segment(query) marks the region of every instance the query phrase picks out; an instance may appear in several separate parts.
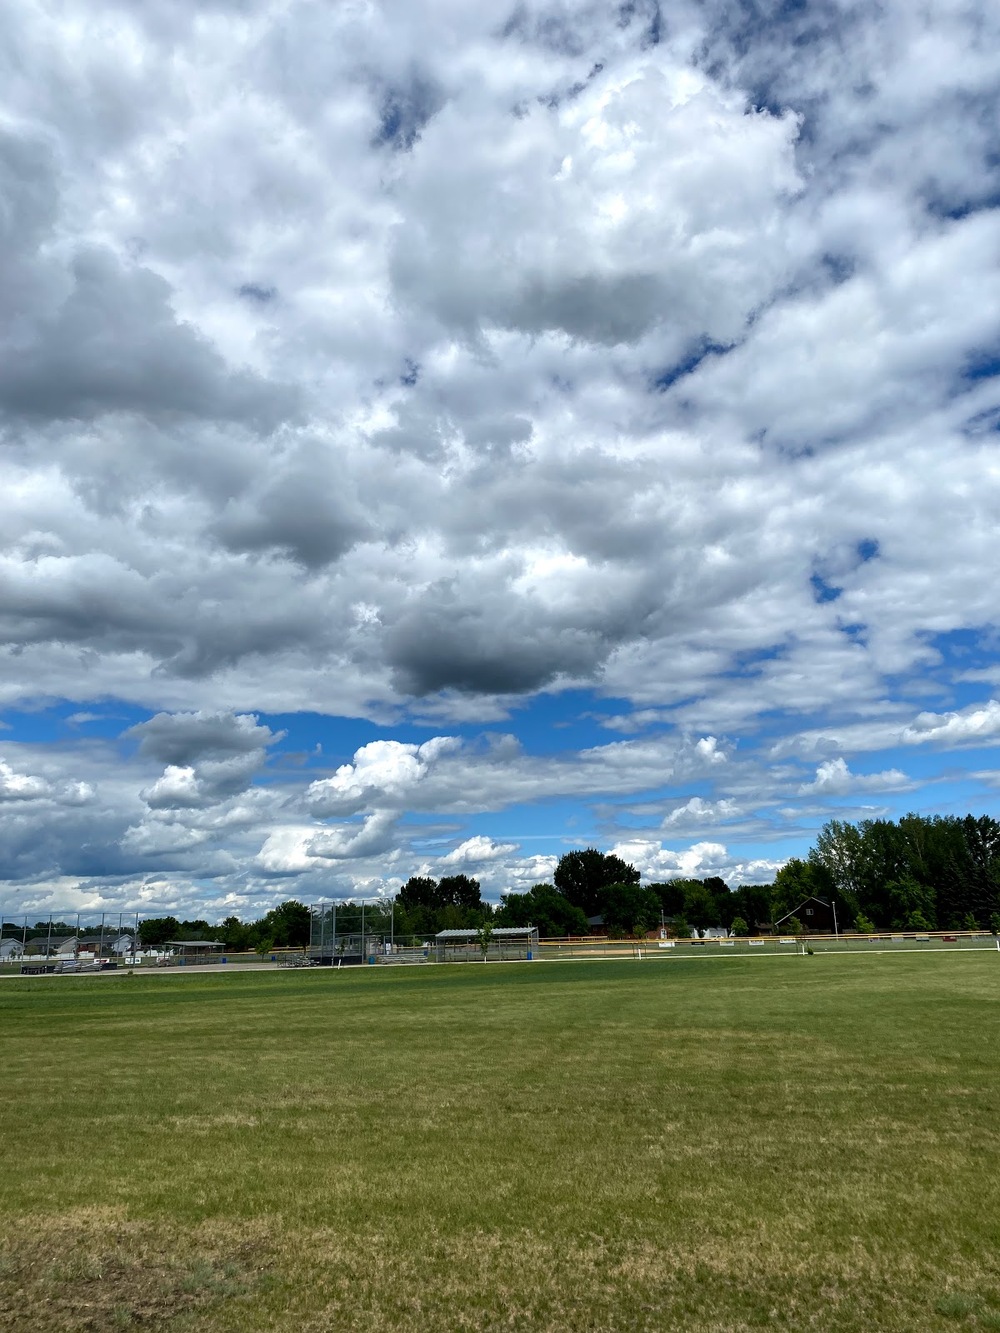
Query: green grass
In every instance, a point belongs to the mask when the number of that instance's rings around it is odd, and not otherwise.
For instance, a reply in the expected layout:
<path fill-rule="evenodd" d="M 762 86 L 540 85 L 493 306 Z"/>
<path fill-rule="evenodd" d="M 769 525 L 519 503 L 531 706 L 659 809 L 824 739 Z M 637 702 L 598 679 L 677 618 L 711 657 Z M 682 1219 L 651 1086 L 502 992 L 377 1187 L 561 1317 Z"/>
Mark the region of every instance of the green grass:
<path fill-rule="evenodd" d="M 989 953 L 707 960 L 684 967 L 628 962 L 210 975 L 30 979 L 0 982 L 0 1329 L 327 1330 L 738 1330 L 742 1329 L 913 1330 L 1000 1328 L 1000 959 Z"/>

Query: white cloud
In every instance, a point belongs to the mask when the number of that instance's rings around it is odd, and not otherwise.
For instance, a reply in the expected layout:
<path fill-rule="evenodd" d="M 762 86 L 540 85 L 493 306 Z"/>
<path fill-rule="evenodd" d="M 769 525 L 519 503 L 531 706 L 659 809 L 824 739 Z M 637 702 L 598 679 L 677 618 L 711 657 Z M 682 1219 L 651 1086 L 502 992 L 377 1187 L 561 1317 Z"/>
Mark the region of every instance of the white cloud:
<path fill-rule="evenodd" d="M 439 859 L 440 867 L 477 866 L 509 857 L 518 850 L 517 843 L 498 843 L 483 835 L 477 835 L 464 841 Z"/>
<path fill-rule="evenodd" d="M 808 753 L 826 749 L 841 749 L 860 752 L 899 746 L 939 745 L 945 748 L 959 748 L 988 742 L 1000 732 L 1000 702 L 991 699 L 984 704 L 972 704 L 963 709 L 942 713 L 923 711 L 906 721 L 876 718 L 868 722 L 804 731 L 781 740 L 772 747 L 771 753 L 776 756 L 792 753 Z M 901 711 L 898 705 L 893 711 Z"/>
<path fill-rule="evenodd" d="M 0 801 L 27 801 L 36 800 L 49 794 L 48 784 L 42 779 L 31 775 L 17 773 L 6 761 L 0 760 Z"/>
<path fill-rule="evenodd" d="M 405 799 L 427 774 L 431 765 L 441 757 L 457 750 L 461 743 L 456 737 L 439 736 L 419 745 L 389 740 L 374 741 L 358 749 L 354 757 L 354 763 L 340 766 L 333 776 L 311 783 L 305 795 L 315 814 L 330 814 L 355 810 L 363 804 Z"/>
<path fill-rule="evenodd" d="M 663 818 L 661 826 L 665 831 L 677 826 L 686 826 L 693 824 L 713 823 L 731 819 L 739 813 L 736 803 L 733 799 L 724 799 L 714 802 L 705 800 L 697 795 L 672 810 Z"/>
<path fill-rule="evenodd" d="M 195 769 L 190 766 L 167 765 L 161 777 L 150 787 L 139 793 L 150 807 L 169 807 L 187 806 L 196 807 L 202 804 L 203 795 L 195 774 Z"/>
<path fill-rule="evenodd" d="M 912 785 L 906 774 L 896 769 L 868 775 L 859 775 L 851 772 L 845 759 L 838 757 L 821 763 L 817 768 L 814 780 L 801 786 L 798 791 L 803 795 L 814 794 L 837 796 L 853 792 L 896 790 L 904 789 Z"/>
<path fill-rule="evenodd" d="M 909 744 L 944 743 L 950 746 L 957 746 L 987 742 L 1000 733 L 1000 702 L 991 698 L 986 704 L 944 714 L 921 712 L 911 725 L 903 729 L 902 740 Z"/>
<path fill-rule="evenodd" d="M 639 839 L 619 843 L 611 849 L 612 853 L 638 868 L 646 881 L 657 882 L 677 878 L 703 878 L 719 876 L 731 884 L 770 882 L 784 860 L 757 859 L 746 861 L 732 857 L 724 844 L 706 841 L 695 843 L 680 851 L 666 848 L 660 842 Z"/>

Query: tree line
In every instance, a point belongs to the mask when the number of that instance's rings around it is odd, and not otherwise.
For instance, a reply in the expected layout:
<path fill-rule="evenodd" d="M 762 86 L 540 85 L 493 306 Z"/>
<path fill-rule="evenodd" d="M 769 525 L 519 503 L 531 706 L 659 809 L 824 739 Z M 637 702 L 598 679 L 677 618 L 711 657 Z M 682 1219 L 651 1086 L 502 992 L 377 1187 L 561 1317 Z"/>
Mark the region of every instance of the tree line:
<path fill-rule="evenodd" d="M 898 820 L 829 821 L 805 858 L 792 858 L 768 884 L 731 887 L 720 877 L 674 879 L 642 885 L 639 870 L 617 857 L 591 848 L 569 851 L 558 860 L 551 882 L 538 883 L 521 893 L 508 893 L 497 908 L 482 898 L 480 881 L 463 874 L 443 877 L 411 876 L 395 897 L 375 904 L 343 903 L 337 906 L 337 933 L 359 933 L 363 915 L 366 932 L 426 939 L 445 929 L 480 929 L 484 926 L 535 926 L 543 938 L 598 932 L 625 937 L 662 927 L 676 937 L 718 926 L 742 936 L 782 920 L 809 896 L 836 902 L 842 929 L 866 932 L 878 929 L 941 930 L 1000 929 L 1000 822 L 988 816 L 922 816 L 911 813 Z M 231 915 L 218 925 L 168 916 L 140 921 L 139 942 L 143 949 L 162 948 L 170 939 L 218 940 L 233 952 L 307 946 L 310 942 L 310 909 L 290 899 L 250 923 Z M 76 933 L 67 923 L 38 922 L 27 935 Z"/>
<path fill-rule="evenodd" d="M 835 820 L 827 822 L 805 860 L 791 860 L 776 876 L 774 890 L 775 905 L 795 904 L 811 894 L 828 899 L 835 896 L 859 930 L 884 929 L 991 930 L 1000 934 L 1000 822 L 988 816 L 924 816 L 908 814 L 897 821 L 876 818 L 853 823 Z"/>
<path fill-rule="evenodd" d="M 898 820 L 828 821 L 805 858 L 791 858 L 770 884 L 729 886 L 720 877 L 682 878 L 642 886 L 637 868 L 592 848 L 569 852 L 559 859 L 551 883 L 538 883 L 524 893 L 506 895 L 493 918 L 495 925 L 536 925 L 541 935 L 583 934 L 594 928 L 611 935 L 631 935 L 662 926 L 672 935 L 683 937 L 695 931 L 719 926 L 741 936 L 781 921 L 810 896 L 836 902 L 842 928 L 866 933 L 883 929 L 924 930 L 990 930 L 1000 935 L 1000 822 L 988 816 L 923 816 L 910 813 Z"/>
<path fill-rule="evenodd" d="M 590 848 L 566 853 L 558 861 L 551 884 L 538 883 L 522 894 L 507 894 L 494 918 L 496 925 L 536 925 L 543 937 L 597 932 L 615 936 L 631 936 L 662 927 L 676 937 L 688 937 L 694 931 L 720 926 L 749 934 L 750 924 L 769 919 L 771 886 L 749 885 L 731 889 L 721 877 L 681 878 L 642 885 L 640 871 L 616 856 Z"/>

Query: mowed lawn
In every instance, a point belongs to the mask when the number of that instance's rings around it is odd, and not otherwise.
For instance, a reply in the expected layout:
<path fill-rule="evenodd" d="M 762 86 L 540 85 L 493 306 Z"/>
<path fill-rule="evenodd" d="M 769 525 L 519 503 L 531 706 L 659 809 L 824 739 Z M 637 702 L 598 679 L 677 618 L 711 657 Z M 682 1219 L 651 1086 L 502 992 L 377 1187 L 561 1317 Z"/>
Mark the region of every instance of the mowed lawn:
<path fill-rule="evenodd" d="M 733 1330 L 743 1329 L 921 1330 L 1000 1327 L 1000 953 L 505 965 L 215 975 L 58 978 L 0 982 L 0 1329 L 224 1329 Z"/>

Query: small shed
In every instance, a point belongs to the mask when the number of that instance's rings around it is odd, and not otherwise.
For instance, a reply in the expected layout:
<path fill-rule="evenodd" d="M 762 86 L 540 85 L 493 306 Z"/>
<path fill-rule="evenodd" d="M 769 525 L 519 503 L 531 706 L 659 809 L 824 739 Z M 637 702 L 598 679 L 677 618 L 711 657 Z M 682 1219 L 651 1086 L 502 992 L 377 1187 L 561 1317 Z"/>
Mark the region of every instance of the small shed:
<path fill-rule="evenodd" d="M 491 932 L 485 955 L 480 940 L 480 932 L 475 929 L 454 929 L 439 931 L 435 937 L 436 957 L 437 962 L 484 960 L 511 961 L 522 959 L 530 961 L 538 957 L 538 929 L 532 926 L 518 927 L 496 927 Z"/>

